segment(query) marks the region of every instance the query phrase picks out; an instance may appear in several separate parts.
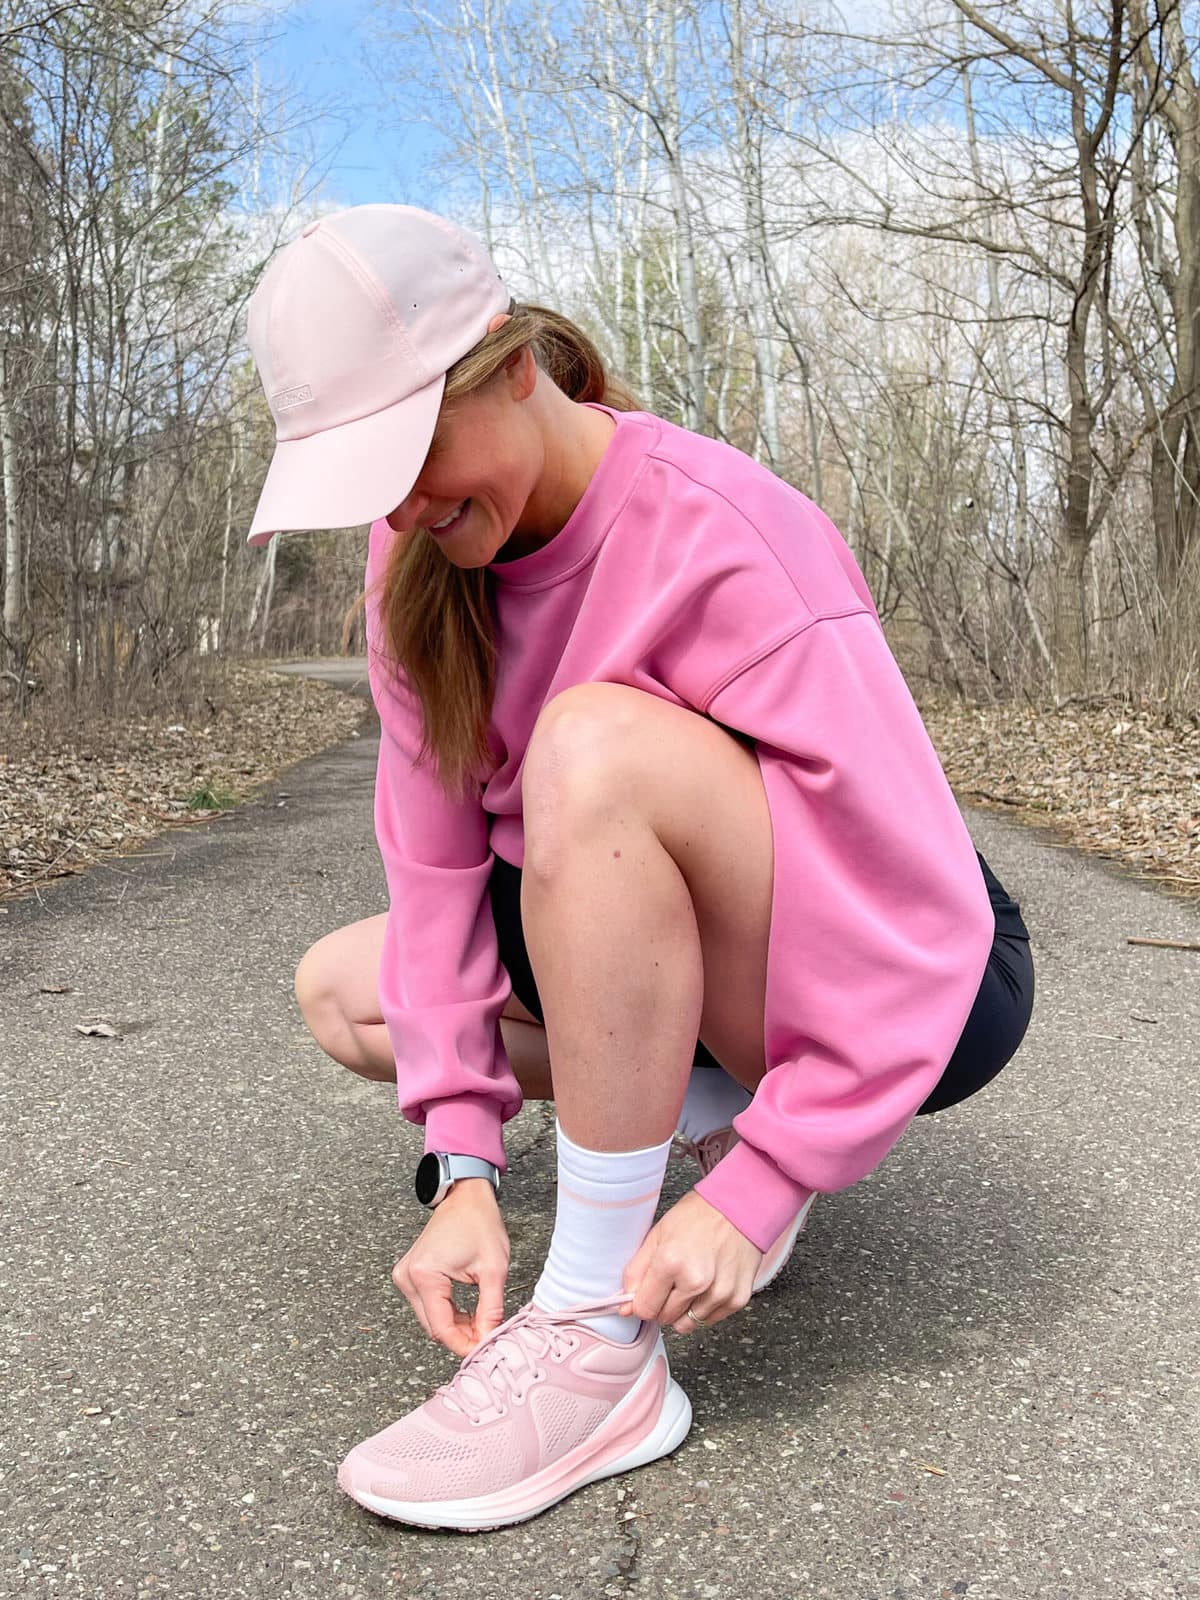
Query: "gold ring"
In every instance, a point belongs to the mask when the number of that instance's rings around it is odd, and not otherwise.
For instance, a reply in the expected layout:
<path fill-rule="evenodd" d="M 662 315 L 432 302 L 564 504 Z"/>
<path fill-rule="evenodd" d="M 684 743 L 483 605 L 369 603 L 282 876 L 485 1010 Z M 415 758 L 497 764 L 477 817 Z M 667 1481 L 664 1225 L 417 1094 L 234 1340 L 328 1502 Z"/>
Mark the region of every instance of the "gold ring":
<path fill-rule="evenodd" d="M 702 1327 L 708 1326 L 707 1322 L 695 1315 L 694 1311 L 689 1307 L 686 1311 L 686 1315 L 692 1319 L 695 1324 Z"/>

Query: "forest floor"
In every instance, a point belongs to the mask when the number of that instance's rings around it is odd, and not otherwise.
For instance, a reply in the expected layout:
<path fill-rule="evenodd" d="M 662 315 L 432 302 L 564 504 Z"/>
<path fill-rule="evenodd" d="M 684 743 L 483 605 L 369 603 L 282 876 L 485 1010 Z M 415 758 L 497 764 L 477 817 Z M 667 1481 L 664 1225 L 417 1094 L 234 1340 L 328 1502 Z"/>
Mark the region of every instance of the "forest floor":
<path fill-rule="evenodd" d="M 126 853 L 170 829 L 190 826 L 244 800 L 296 762 L 356 734 L 373 713 L 362 697 L 304 677 L 282 675 L 257 662 L 229 666 L 192 700 L 201 709 L 181 721 L 179 712 L 101 717 L 67 728 L 46 710 L 22 722 L 0 714 L 0 901 L 31 894 L 52 878 L 80 873 L 99 860 Z M 1051 831 L 1061 842 L 1110 860 L 1178 895 L 1200 896 L 1200 722 L 1169 717 L 1156 707 L 1113 702 L 1046 709 L 922 702 L 921 711 L 955 794 L 965 804 L 996 809 Z"/>
<path fill-rule="evenodd" d="M 190 685 L 191 714 L 170 710 L 74 718 L 68 727 L 52 706 L 40 707 L 25 722 L 0 714 L 0 902 L 30 894 L 52 878 L 77 874 L 98 861 L 130 852 L 169 830 L 196 825 L 246 799 L 296 763 L 354 735 L 373 712 L 365 700 L 309 678 L 282 676 L 255 662 L 207 670 L 204 683 Z"/>

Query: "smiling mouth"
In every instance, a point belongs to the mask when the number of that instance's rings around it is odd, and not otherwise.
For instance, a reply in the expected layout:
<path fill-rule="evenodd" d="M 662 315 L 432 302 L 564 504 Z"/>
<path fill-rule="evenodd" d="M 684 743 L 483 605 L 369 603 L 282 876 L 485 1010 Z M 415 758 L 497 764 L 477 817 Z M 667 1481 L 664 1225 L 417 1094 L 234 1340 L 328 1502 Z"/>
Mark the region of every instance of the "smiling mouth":
<path fill-rule="evenodd" d="M 472 501 L 468 498 L 446 519 L 439 523 L 426 525 L 426 531 L 436 537 L 441 538 L 453 532 L 461 525 L 469 511 Z"/>

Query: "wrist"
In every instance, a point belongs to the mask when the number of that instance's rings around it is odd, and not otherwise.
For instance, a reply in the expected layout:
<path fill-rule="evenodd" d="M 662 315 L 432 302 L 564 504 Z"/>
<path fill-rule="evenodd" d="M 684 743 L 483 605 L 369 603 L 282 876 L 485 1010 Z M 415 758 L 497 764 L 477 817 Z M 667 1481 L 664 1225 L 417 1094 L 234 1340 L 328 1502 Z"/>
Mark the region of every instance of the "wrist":
<path fill-rule="evenodd" d="M 425 1207 L 434 1208 L 443 1203 L 457 1184 L 475 1181 L 485 1183 L 496 1192 L 499 1187 L 499 1172 L 495 1164 L 484 1158 L 472 1155 L 451 1152 L 427 1150 L 418 1164 L 414 1178 L 414 1186 L 417 1198 Z"/>
<path fill-rule="evenodd" d="M 488 1179 L 479 1177 L 467 1177 L 454 1180 L 438 1207 L 451 1205 L 458 1196 L 458 1203 L 463 1204 L 465 1195 L 467 1204 L 487 1203 L 488 1199 L 498 1204 L 498 1193 L 494 1186 Z"/>

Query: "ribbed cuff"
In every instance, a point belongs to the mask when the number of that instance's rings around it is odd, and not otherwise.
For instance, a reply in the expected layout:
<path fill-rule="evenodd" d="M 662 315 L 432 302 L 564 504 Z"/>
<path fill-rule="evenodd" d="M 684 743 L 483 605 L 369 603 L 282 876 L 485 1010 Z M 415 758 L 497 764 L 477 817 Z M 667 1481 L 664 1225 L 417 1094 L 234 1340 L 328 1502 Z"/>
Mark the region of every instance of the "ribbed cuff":
<path fill-rule="evenodd" d="M 500 1107 L 493 1099 L 472 1094 L 467 1094 L 431 1103 L 426 1106 L 424 1151 L 442 1151 L 480 1157 L 493 1163 L 502 1174 L 506 1169 Z"/>
<path fill-rule="evenodd" d="M 774 1161 L 743 1138 L 712 1170 L 694 1186 L 696 1192 L 723 1214 L 740 1232 L 763 1252 L 767 1251 L 797 1216 L 813 1190 L 787 1176 Z"/>

